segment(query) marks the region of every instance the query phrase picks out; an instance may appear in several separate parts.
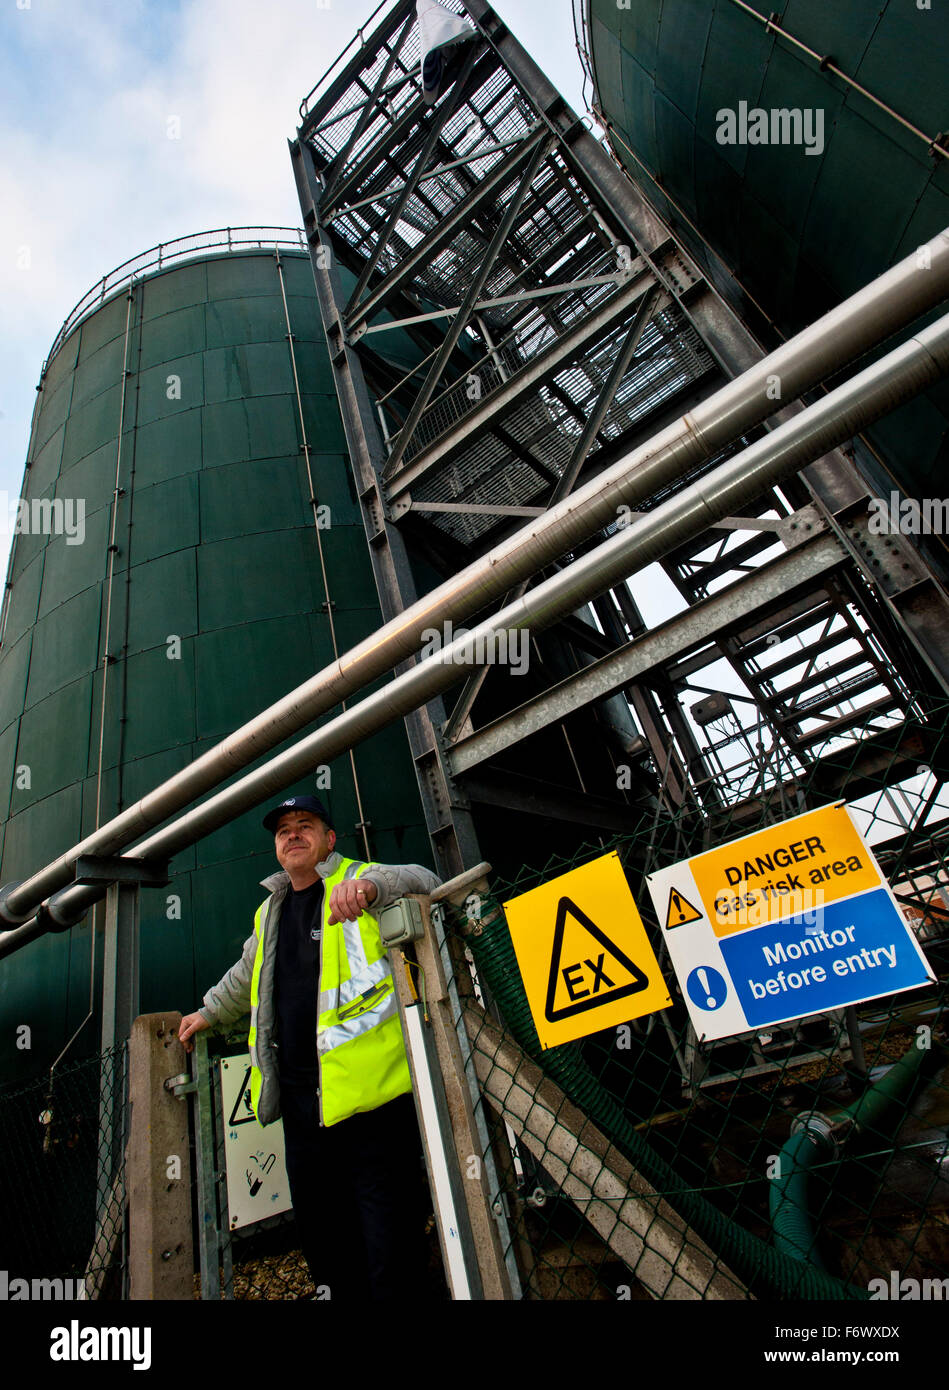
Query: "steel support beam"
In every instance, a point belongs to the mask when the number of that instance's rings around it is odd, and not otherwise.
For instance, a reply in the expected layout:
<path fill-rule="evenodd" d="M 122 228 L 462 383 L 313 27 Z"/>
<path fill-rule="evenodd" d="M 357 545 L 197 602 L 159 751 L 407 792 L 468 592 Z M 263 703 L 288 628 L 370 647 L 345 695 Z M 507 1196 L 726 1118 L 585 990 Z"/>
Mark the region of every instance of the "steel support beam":
<path fill-rule="evenodd" d="M 460 229 L 468 225 L 480 205 L 497 193 L 517 172 L 523 162 L 545 135 L 544 127 L 539 122 L 537 127 L 518 143 L 509 155 L 488 172 L 471 197 L 439 222 L 428 235 L 401 260 L 364 302 L 353 307 L 346 319 L 347 332 L 354 336 L 361 325 L 367 323 L 379 309 L 413 277 L 421 267 L 429 263 Z M 333 220 L 324 213 L 324 220 Z"/>
<path fill-rule="evenodd" d="M 946 593 L 908 537 L 895 532 L 881 534 L 870 527 L 869 492 L 854 468 L 845 474 L 822 459 L 807 469 L 804 477 L 854 559 L 858 569 L 871 584 L 908 643 L 943 693 L 949 693 L 949 603 Z"/>
<path fill-rule="evenodd" d="M 572 490 L 639 344 L 644 331 L 652 316 L 669 301 L 657 284 L 646 291 L 638 305 L 632 322 L 595 404 L 589 414 L 584 428 L 568 463 L 552 494 L 548 505 L 555 505 Z"/>
<path fill-rule="evenodd" d="M 491 769 L 483 769 L 464 779 L 465 791 L 472 801 L 546 819 L 616 833 L 629 832 L 639 815 L 635 808 L 585 793 L 579 787 L 569 788 L 506 771 L 498 772 Z"/>
<path fill-rule="evenodd" d="M 405 423 L 398 436 L 387 462 L 384 476 L 396 470 L 405 454 L 424 411 L 470 317 L 500 251 L 510 233 L 537 171 L 550 151 L 550 140 L 542 140 L 534 150 L 501 222 L 474 276 L 468 292 L 453 318 Z"/>
<path fill-rule="evenodd" d="M 621 274 L 592 276 L 573 281 L 555 283 L 531 290 L 488 298 L 475 303 L 468 312 L 470 317 L 493 308 L 504 308 L 514 304 L 529 304 L 534 301 L 565 295 L 580 289 L 617 284 L 622 278 Z M 445 318 L 453 318 L 464 311 L 465 305 L 457 304 L 422 314 L 384 322 L 365 329 L 365 335 L 402 330 L 420 323 L 426 323 Z M 671 303 L 671 297 L 667 297 L 666 302 Z"/>
<path fill-rule="evenodd" d="M 419 154 L 394 206 L 390 210 L 386 221 L 360 274 L 347 307 L 347 313 L 355 309 L 410 199 L 427 167 L 444 127 L 454 114 L 466 94 L 466 88 L 477 54 L 477 49 L 471 46 L 457 81 L 430 120 L 430 128 L 423 148 Z"/>
<path fill-rule="evenodd" d="M 320 201 L 322 193 L 311 149 L 301 142 L 291 145 L 291 155 L 311 251 L 311 259 L 350 458 L 360 498 L 372 565 L 384 621 L 389 621 L 418 600 L 403 537 L 385 516 L 379 493 L 379 476 L 385 453 L 359 357 L 342 333 L 340 311 L 343 297 L 330 246 L 320 225 Z M 451 878 L 482 859 L 468 808 L 460 791 L 451 784 L 444 767 L 436 730 L 445 720 L 443 701 L 438 697 L 407 715 L 405 721 L 427 826 L 442 877 Z"/>
<path fill-rule="evenodd" d="M 442 436 L 430 447 L 387 480 L 386 491 L 395 519 L 409 506 L 405 494 L 424 477 L 436 468 L 444 465 L 469 445 L 471 436 L 482 428 L 490 428 L 494 416 L 505 414 L 557 373 L 566 361 L 581 355 L 590 342 L 603 336 L 632 313 L 642 297 L 655 284 L 651 273 L 639 272 L 602 307 L 549 349 L 535 357 L 514 376 L 487 395 L 461 419 L 456 427 Z"/>
<path fill-rule="evenodd" d="M 301 138 L 309 134 L 340 99 L 360 74 L 364 66 L 366 48 L 374 52 L 389 42 L 399 26 L 408 17 L 413 17 L 416 10 L 416 0 L 400 0 L 395 8 L 383 17 L 379 24 L 318 99 L 311 110 L 303 111 L 315 91 L 315 87 L 304 99 L 299 108 L 302 121 Z"/>
<path fill-rule="evenodd" d="M 409 510 L 419 513 L 449 513 L 474 515 L 521 516 L 535 516 L 543 514 L 545 508 L 539 507 L 496 504 L 483 504 L 427 502 L 413 502 Z"/>
<path fill-rule="evenodd" d="M 555 485 L 547 504 L 548 508 L 561 500 L 572 490 L 599 429 L 651 315 L 655 311 L 661 293 L 657 285 L 645 293 L 639 305 L 623 345 L 564 472 Z M 443 732 L 446 746 L 455 741 L 458 729 L 464 725 L 487 676 L 487 668 L 482 668 L 466 685 Z M 505 596 L 504 604 L 522 595 L 528 586 L 526 581 Z"/>
<path fill-rule="evenodd" d="M 327 198 L 332 198 L 337 180 L 337 170 L 340 175 L 345 169 L 349 155 L 358 142 L 372 118 L 374 110 L 377 106 L 382 114 L 386 114 L 379 100 L 387 82 L 391 71 L 400 53 L 406 39 L 415 22 L 415 16 L 410 12 L 407 16 L 393 48 L 371 94 L 367 98 L 364 107 L 344 147 L 336 157 L 326 177 Z"/>
<path fill-rule="evenodd" d="M 645 678 L 656 669 L 678 660 L 698 645 L 714 641 L 723 629 L 733 630 L 778 593 L 788 594 L 846 563 L 846 553 L 835 536 L 824 534 L 760 569 L 755 574 L 682 614 L 609 656 L 595 662 L 548 691 L 451 746 L 447 756 L 453 776 L 458 777 L 543 728 L 557 722 L 594 701 L 604 699 Z"/>

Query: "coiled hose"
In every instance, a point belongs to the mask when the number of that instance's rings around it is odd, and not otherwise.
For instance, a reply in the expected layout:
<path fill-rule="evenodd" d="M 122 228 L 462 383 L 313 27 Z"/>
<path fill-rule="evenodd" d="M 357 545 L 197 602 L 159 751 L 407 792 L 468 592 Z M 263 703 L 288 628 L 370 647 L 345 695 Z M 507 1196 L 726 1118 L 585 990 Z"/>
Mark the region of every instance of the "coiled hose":
<path fill-rule="evenodd" d="M 717 1210 L 705 1197 L 693 1191 L 635 1129 L 622 1108 L 593 1074 L 574 1042 L 545 1050 L 541 1049 L 525 993 L 506 921 L 500 910 L 494 917 L 488 911 L 480 933 L 465 937 L 478 969 L 500 1007 L 506 1023 L 517 1042 L 608 1137 L 655 1189 L 664 1195 L 681 1216 L 758 1298 L 824 1300 L 867 1299 L 869 1294 L 760 1239 Z"/>

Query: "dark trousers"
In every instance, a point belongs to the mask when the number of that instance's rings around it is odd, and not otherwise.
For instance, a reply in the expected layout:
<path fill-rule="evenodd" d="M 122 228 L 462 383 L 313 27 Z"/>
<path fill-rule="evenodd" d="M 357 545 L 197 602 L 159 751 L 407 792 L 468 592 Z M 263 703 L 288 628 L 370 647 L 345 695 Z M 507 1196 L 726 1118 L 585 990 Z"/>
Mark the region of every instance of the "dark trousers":
<path fill-rule="evenodd" d="M 407 1299 L 425 1297 L 427 1250 L 423 1232 L 424 1196 L 420 1173 L 421 1147 L 412 1095 L 404 1095 L 371 1112 L 359 1113 L 335 1125 L 321 1129 L 315 1092 L 293 1087 L 280 1088 L 289 1186 L 303 1252 L 318 1290 L 328 1289 L 331 1301 Z"/>

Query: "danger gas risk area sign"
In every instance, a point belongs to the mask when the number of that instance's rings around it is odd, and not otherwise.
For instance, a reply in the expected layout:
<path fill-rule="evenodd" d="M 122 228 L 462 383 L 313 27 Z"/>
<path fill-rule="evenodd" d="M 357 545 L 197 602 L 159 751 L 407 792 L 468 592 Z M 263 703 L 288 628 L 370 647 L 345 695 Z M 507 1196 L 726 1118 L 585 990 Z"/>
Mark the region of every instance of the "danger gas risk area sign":
<path fill-rule="evenodd" d="M 841 803 L 790 819 L 654 873 L 646 878 L 671 959 L 698 1037 L 713 1040 L 918 987 L 934 979 L 914 935 L 847 807 Z"/>
<path fill-rule="evenodd" d="M 672 1002 L 616 852 L 612 852 L 503 904 L 527 997 L 541 1045 L 546 1048 L 594 1033 L 669 1006 Z"/>

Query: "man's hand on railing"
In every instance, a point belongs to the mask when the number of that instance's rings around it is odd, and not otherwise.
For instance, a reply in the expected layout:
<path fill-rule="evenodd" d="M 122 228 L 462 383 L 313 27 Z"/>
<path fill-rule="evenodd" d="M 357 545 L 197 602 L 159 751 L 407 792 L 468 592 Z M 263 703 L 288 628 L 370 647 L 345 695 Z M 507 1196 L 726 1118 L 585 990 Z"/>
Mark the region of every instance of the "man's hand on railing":
<path fill-rule="evenodd" d="M 183 1016 L 179 1026 L 178 1033 L 179 1040 L 189 1054 L 193 1049 L 193 1043 L 189 1040 L 193 1034 L 210 1026 L 209 1022 L 198 1012 Z"/>
<path fill-rule="evenodd" d="M 330 898 L 330 908 L 329 925 L 345 920 L 355 921 L 364 910 L 365 911 L 378 895 L 377 886 L 370 880 L 351 879 L 343 881 L 333 889 Z"/>

